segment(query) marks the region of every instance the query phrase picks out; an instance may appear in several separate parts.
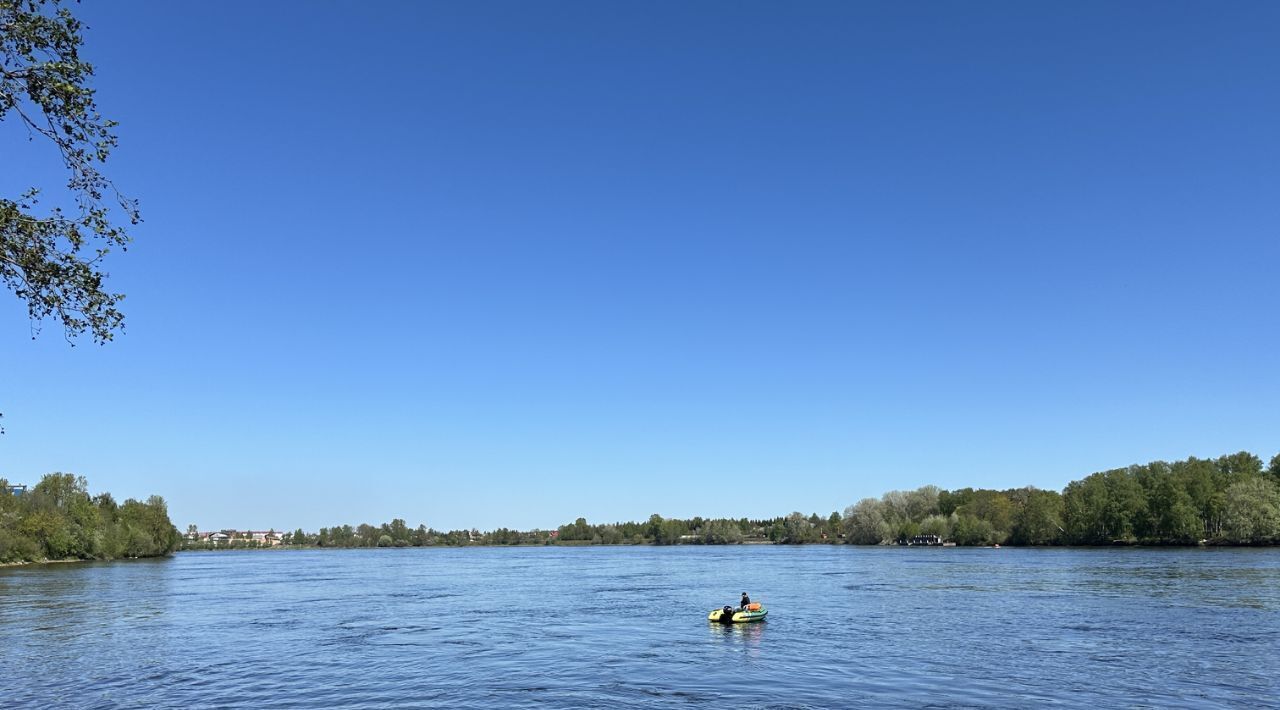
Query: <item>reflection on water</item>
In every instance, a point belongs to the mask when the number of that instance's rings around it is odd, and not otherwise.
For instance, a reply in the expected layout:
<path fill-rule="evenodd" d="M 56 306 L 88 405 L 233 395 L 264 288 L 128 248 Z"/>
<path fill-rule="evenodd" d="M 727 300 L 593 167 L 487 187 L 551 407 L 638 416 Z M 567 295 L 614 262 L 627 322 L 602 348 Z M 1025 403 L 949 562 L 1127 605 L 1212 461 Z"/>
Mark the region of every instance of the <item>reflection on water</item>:
<path fill-rule="evenodd" d="M 1280 550 L 995 550 L 753 546 L 725 548 L 559 548 L 193 553 L 166 560 L 0 569 L 0 707 L 299 707 L 646 707 L 668 703 L 696 707 L 1001 706 L 1268 706 L 1280 695 Z M 706 621 L 708 611 L 736 598 L 746 588 L 770 610 L 767 622 L 726 625 Z"/>
<path fill-rule="evenodd" d="M 752 658 L 757 657 L 768 622 L 766 618 L 765 621 L 741 624 L 726 624 L 707 622 L 711 637 L 715 640 L 743 650 Z"/>

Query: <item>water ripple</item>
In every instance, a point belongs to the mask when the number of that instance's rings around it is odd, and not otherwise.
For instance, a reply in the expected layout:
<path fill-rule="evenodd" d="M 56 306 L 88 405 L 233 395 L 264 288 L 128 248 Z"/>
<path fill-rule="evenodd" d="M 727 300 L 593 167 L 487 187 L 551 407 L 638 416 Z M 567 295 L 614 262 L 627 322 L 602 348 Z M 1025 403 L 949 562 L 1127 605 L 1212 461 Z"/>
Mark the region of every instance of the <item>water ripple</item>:
<path fill-rule="evenodd" d="M 1271 550 L 931 550 L 831 547 L 432 549 L 191 554 L 164 561 L 0 569 L 0 706 L 23 708 L 411 708 L 685 707 L 718 708 L 937 707 L 1275 707 L 1280 691 L 1280 554 Z M 706 610 L 735 601 L 744 588 L 771 609 L 766 624 L 726 627 L 705 622 Z"/>

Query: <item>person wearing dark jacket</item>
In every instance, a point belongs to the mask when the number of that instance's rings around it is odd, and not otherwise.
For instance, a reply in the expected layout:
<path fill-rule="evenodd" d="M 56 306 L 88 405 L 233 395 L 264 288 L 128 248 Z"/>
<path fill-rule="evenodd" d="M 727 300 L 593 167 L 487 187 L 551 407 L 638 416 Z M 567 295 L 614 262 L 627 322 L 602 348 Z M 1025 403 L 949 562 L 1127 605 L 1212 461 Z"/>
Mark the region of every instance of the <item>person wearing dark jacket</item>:
<path fill-rule="evenodd" d="M 746 611 L 748 606 L 751 602 L 749 597 L 745 591 L 743 591 L 741 599 L 740 608 L 742 611 Z"/>

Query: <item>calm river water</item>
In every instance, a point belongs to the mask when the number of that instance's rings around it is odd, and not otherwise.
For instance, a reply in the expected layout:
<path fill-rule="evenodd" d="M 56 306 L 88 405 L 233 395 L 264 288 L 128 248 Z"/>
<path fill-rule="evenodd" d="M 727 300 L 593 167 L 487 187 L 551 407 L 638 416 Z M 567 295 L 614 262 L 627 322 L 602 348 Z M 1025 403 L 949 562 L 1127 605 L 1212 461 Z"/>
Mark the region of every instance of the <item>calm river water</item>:
<path fill-rule="evenodd" d="M 0 706 L 136 708 L 513 707 L 958 707 L 1277 706 L 1280 702 L 1280 550 L 1057 549 L 1053 550 L 738 546 L 659 548 L 512 548 L 186 553 L 167 560 L 0 569 Z M 709 609 L 736 602 L 744 589 L 771 611 L 766 623 L 725 628 L 705 621 Z"/>

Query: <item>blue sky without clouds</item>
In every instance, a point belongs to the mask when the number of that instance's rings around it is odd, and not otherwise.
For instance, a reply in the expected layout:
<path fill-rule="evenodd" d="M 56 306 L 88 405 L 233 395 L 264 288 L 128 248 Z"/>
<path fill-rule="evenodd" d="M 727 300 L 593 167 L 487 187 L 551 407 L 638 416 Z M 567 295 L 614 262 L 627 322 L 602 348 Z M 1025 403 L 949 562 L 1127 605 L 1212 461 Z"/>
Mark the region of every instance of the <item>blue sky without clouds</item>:
<path fill-rule="evenodd" d="M 68 346 L 54 323 L 33 341 L 19 302 L 0 298 L 0 403 L 8 432 L 0 441 L 0 476 L 31 483 L 48 470 L 75 471 L 119 498 L 162 493 L 178 526 L 286 528 L 404 519 L 437 527 L 551 527 L 582 515 L 599 522 L 649 516 L 766 516 L 839 510 L 863 497 L 920 485 L 1055 488 L 1092 471 L 1155 459 L 1280 450 L 1277 308 L 1280 267 L 1280 4 L 1261 2 L 896 3 L 614 2 L 191 3 L 90 1 L 80 6 L 103 113 L 123 124 L 108 171 L 145 211 L 133 248 L 111 259 L 112 287 L 127 293 L 127 332 L 107 347 Z M 0 123 L 0 191 L 59 184 L 56 157 Z"/>

